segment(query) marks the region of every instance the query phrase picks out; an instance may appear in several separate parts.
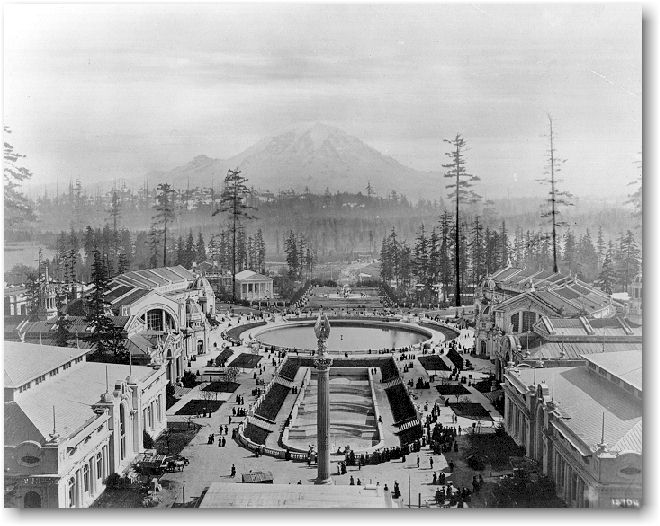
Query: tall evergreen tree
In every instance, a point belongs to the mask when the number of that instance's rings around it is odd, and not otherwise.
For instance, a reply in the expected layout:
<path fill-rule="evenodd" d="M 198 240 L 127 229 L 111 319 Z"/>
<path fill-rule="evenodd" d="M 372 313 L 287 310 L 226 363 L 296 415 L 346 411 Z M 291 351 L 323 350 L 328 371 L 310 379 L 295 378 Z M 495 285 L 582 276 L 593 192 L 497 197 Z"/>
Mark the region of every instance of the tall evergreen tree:
<path fill-rule="evenodd" d="M 551 228 L 553 272 L 558 272 L 558 245 L 557 240 L 559 227 L 566 224 L 559 220 L 560 210 L 561 206 L 571 206 L 573 203 L 569 200 L 572 196 L 569 192 L 559 190 L 558 186 L 561 181 L 559 175 L 565 160 L 558 157 L 555 145 L 555 136 L 552 117 L 548 114 L 549 128 L 549 138 L 550 146 L 548 152 L 546 175 L 547 176 L 539 181 L 550 186 L 547 201 L 549 205 L 549 210 L 543 213 L 541 217 L 551 219 Z"/>
<path fill-rule="evenodd" d="M 446 188 L 451 191 L 448 196 L 449 199 L 455 201 L 455 235 L 454 239 L 455 275 L 455 305 L 460 307 L 461 303 L 460 293 L 461 271 L 460 253 L 461 251 L 461 236 L 459 230 L 460 221 L 459 216 L 461 204 L 467 204 L 475 202 L 481 197 L 471 189 L 475 181 L 479 181 L 480 178 L 467 172 L 465 164 L 464 152 L 466 148 L 466 144 L 463 138 L 459 133 L 451 140 L 447 139 L 443 140 L 451 146 L 451 151 L 444 154 L 451 159 L 451 163 L 443 164 L 443 167 L 448 169 L 443 177 L 451 179 Z"/>
<path fill-rule="evenodd" d="M 563 260 L 567 270 L 571 274 L 575 274 L 577 270 L 578 254 L 577 244 L 574 233 L 569 228 L 564 235 Z"/>
<path fill-rule="evenodd" d="M 625 234 L 620 237 L 619 244 L 619 255 L 617 269 L 619 277 L 619 282 L 625 292 L 633 279 L 638 273 L 640 269 L 640 251 L 635 239 L 634 235 L 630 229 Z"/>
<path fill-rule="evenodd" d="M 167 244 L 168 224 L 174 221 L 175 217 L 175 200 L 174 202 L 175 190 L 167 183 L 160 183 L 157 187 L 156 202 L 154 209 L 154 214 L 152 218 L 152 236 L 162 235 L 163 257 L 163 266 L 167 266 L 167 260 L 168 248 Z M 157 243 L 152 243 L 153 247 Z"/>
<path fill-rule="evenodd" d="M 485 252 L 483 226 L 478 215 L 474 219 L 471 232 L 470 246 L 472 265 L 472 284 L 476 286 L 480 283 L 486 272 Z"/>
<path fill-rule="evenodd" d="M 616 272 L 614 260 L 614 256 L 612 243 L 610 241 L 609 247 L 605 255 L 601 270 L 594 284 L 609 295 L 613 294 L 616 281 Z"/>
<path fill-rule="evenodd" d="M 299 275 L 300 264 L 300 260 L 298 252 L 298 246 L 294 232 L 291 229 L 289 236 L 286 240 L 285 245 L 285 251 L 289 278 L 293 279 L 297 279 Z"/>
<path fill-rule="evenodd" d="M 605 255 L 607 247 L 604 239 L 602 225 L 599 225 L 596 246 L 597 255 L 598 273 L 601 270 Z"/>
<path fill-rule="evenodd" d="M 26 156 L 15 152 L 13 147 L 6 139 L 4 142 L 4 161 L 3 165 L 4 179 L 4 211 L 5 227 L 16 227 L 35 218 L 33 207 L 28 199 L 20 190 L 21 185 L 32 177 L 31 171 L 25 167 L 19 164 L 19 160 Z M 8 126 L 4 126 L 4 130 L 5 134 L 10 134 L 11 130 Z"/>
<path fill-rule="evenodd" d="M 247 179 L 241 175 L 241 171 L 237 169 L 235 170 L 229 170 L 224 181 L 224 187 L 220 199 L 219 207 L 211 214 L 214 216 L 221 213 L 228 213 L 229 217 L 232 253 L 232 296 L 235 302 L 237 263 L 237 240 L 241 223 L 245 220 L 252 218 L 249 212 L 253 207 L 248 205 L 247 200 L 249 196 L 249 191 L 246 185 Z"/>
<path fill-rule="evenodd" d="M 69 329 L 72 324 L 72 322 L 67 316 L 64 309 L 64 301 L 65 295 L 60 293 L 56 295 L 57 316 L 55 340 L 58 347 L 67 347 L 71 336 Z"/>
<path fill-rule="evenodd" d="M 202 231 L 200 230 L 198 234 L 197 241 L 195 245 L 195 258 L 198 263 L 201 263 L 207 260 L 207 255 L 206 244 L 204 240 Z"/>

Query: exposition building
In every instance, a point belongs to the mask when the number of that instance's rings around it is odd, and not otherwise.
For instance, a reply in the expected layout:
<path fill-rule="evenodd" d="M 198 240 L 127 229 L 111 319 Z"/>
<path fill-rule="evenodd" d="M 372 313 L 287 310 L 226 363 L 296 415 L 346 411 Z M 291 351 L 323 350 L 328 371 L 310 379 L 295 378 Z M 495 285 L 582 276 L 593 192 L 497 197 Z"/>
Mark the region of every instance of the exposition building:
<path fill-rule="evenodd" d="M 594 508 L 638 507 L 642 504 L 642 351 L 615 351 L 584 356 L 582 364 L 570 367 L 531 368 L 518 366 L 508 368 L 504 376 L 506 430 L 518 444 L 524 447 L 527 455 L 537 461 L 541 471 L 554 481 L 557 494 L 570 507 Z"/>
<path fill-rule="evenodd" d="M 89 350 L 5 341 L 4 346 L 5 355 L 4 384 L 5 507 L 26 508 L 87 508 L 104 490 L 107 476 L 125 471 L 138 454 L 143 451 L 143 432 L 156 438 L 166 427 L 165 399 L 166 371 L 164 367 L 146 367 L 86 362 L 85 354 Z"/>

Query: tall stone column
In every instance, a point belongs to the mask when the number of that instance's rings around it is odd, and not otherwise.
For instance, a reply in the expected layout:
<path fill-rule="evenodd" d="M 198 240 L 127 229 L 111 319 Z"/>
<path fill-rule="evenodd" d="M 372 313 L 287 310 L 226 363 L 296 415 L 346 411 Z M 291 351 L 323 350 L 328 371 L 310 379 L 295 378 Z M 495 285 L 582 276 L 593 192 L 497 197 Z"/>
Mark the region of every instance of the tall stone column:
<path fill-rule="evenodd" d="M 318 343 L 318 357 L 315 361 L 317 372 L 318 391 L 317 400 L 317 459 L 318 471 L 316 484 L 324 484 L 331 483 L 330 474 L 330 452 L 329 448 L 330 416 L 329 371 L 333 360 L 326 355 L 326 344 L 330 331 L 330 326 L 327 316 L 320 314 L 314 328 Z"/>

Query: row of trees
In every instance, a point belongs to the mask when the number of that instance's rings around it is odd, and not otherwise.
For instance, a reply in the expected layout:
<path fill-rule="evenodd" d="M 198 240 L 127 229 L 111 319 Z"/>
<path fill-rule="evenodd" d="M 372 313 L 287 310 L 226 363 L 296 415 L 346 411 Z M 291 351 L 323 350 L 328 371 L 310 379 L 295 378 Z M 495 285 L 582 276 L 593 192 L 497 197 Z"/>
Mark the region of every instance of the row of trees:
<path fill-rule="evenodd" d="M 311 280 L 313 269 L 317 260 L 315 249 L 304 235 L 295 233 L 291 230 L 285 242 L 285 251 L 288 270 L 287 274 L 290 279 L 295 280 L 302 279 Z"/>
<path fill-rule="evenodd" d="M 458 253 L 458 268 L 459 290 L 478 285 L 487 275 L 510 264 L 516 267 L 553 269 L 554 263 L 552 238 L 541 231 L 524 231 L 518 227 L 512 237 L 508 232 L 506 223 L 502 222 L 499 226 L 484 224 L 483 217 L 461 218 L 458 251 L 455 242 L 456 227 L 453 220 L 446 211 L 438 223 L 430 231 L 422 224 L 412 247 L 406 241 L 402 241 L 394 228 L 381 242 L 381 276 L 386 281 L 394 280 L 396 286 L 407 290 L 413 281 L 421 286 L 416 294 L 416 299 L 424 302 L 433 301 L 437 294 L 433 286 L 440 284 L 445 293 L 456 290 L 455 283 L 456 254 Z M 569 228 L 554 246 L 557 256 L 557 268 L 566 274 L 574 275 L 586 282 L 594 282 L 608 293 L 625 291 L 641 267 L 641 253 L 634 234 L 630 229 L 615 240 L 604 241 L 603 229 L 599 227 L 595 243 L 588 229 L 579 239 Z"/>

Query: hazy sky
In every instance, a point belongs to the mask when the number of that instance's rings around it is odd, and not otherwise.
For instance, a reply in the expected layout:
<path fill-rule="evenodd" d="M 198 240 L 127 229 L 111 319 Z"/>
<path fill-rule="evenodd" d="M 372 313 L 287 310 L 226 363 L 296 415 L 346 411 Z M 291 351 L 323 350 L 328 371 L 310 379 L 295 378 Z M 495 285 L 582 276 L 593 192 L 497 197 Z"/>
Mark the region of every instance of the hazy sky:
<path fill-rule="evenodd" d="M 461 131 L 471 148 L 467 155 L 469 170 L 482 177 L 481 193 L 491 197 L 537 192 L 535 182 L 542 174 L 547 143 L 547 111 L 554 115 L 557 153 L 565 159 L 566 188 L 578 194 L 620 198 L 629 192 L 626 184 L 635 177 L 642 147 L 642 66 L 641 7 L 633 5 L 445 5 L 179 5 L 4 5 L 4 120 L 13 130 L 10 140 L 26 158 L 36 184 L 79 178 L 85 182 L 120 177 L 140 177 L 149 170 L 173 168 L 200 154 L 227 158 L 279 129 L 301 121 L 321 121 L 341 128 L 403 163 L 422 170 L 440 170 L 446 149 L 441 140 Z"/>

